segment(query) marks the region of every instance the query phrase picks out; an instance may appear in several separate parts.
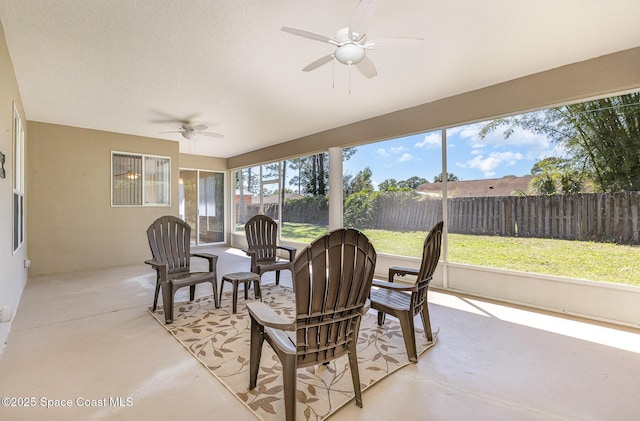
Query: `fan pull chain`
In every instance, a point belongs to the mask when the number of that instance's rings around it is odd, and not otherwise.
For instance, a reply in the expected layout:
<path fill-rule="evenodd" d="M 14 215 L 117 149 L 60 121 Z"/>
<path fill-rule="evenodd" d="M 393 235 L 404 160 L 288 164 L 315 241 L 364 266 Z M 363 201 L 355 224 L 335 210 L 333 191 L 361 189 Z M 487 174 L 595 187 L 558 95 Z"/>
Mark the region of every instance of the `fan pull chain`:
<path fill-rule="evenodd" d="M 332 88 L 335 88 L 335 59 L 336 58 L 332 59 Z"/>
<path fill-rule="evenodd" d="M 348 83 L 349 95 L 351 95 L 351 69 L 352 65 L 350 63 L 348 66 Z"/>

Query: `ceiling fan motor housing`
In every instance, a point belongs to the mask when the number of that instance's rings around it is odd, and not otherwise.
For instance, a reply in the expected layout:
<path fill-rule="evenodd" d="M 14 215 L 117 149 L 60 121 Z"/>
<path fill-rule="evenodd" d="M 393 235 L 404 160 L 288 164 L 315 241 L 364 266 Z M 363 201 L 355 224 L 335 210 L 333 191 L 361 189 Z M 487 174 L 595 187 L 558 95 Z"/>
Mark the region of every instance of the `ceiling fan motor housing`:
<path fill-rule="evenodd" d="M 352 41 L 349 36 L 349 28 L 346 27 L 339 30 L 336 34 L 336 40 L 339 42 L 338 47 L 334 54 L 335 58 L 340 62 L 346 65 L 353 65 L 358 63 L 363 60 L 366 54 L 365 49 L 360 45 Z M 364 42 L 364 37 L 360 41 Z"/>

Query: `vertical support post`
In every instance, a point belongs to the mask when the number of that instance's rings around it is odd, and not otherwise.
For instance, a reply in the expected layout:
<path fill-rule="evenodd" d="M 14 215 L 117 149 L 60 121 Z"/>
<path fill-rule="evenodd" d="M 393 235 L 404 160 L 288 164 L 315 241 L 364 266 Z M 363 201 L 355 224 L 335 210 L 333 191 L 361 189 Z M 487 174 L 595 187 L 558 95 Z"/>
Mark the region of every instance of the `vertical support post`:
<path fill-rule="evenodd" d="M 441 129 L 442 147 L 442 186 L 443 186 L 442 195 L 443 231 L 443 239 L 442 237 L 443 245 L 442 255 L 443 257 L 443 288 L 448 290 L 448 210 L 448 195 L 447 184 L 448 180 L 447 157 L 446 143 L 447 139 L 446 128 Z"/>
<path fill-rule="evenodd" d="M 329 230 L 335 230 L 343 227 L 343 171 L 342 148 L 338 147 L 331 147 L 329 150 Z"/>

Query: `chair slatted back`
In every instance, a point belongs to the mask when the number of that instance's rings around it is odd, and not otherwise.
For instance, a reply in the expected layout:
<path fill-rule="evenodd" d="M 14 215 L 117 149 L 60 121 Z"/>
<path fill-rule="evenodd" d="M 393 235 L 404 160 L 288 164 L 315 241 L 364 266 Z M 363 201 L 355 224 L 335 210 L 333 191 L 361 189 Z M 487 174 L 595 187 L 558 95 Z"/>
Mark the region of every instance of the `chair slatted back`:
<path fill-rule="evenodd" d="M 370 292 L 376 261 L 376 253 L 374 247 L 363 233 L 354 229 L 339 229 L 317 239 L 300 254 L 294 263 L 294 276 L 297 318 L 296 339 L 298 367 L 303 367 L 329 361 L 346 353 L 350 341 L 356 340 L 363 309 Z"/>
<path fill-rule="evenodd" d="M 181 272 L 189 272 L 190 268 L 190 253 L 191 227 L 184 221 L 174 216 L 163 216 L 151 224 L 147 230 L 148 239 L 154 260 L 162 262 L 168 265 L 168 270 L 169 274 Z"/>
<path fill-rule="evenodd" d="M 416 282 L 418 286 L 418 292 L 412 295 L 411 308 L 412 306 L 415 316 L 419 313 L 423 305 L 426 305 L 428 287 L 438 264 L 441 251 L 441 245 L 443 226 L 443 221 L 439 221 L 430 230 L 424 242 L 421 264 L 418 278 Z"/>
<path fill-rule="evenodd" d="M 256 252 L 256 262 L 273 261 L 276 259 L 277 245 L 277 223 L 269 217 L 265 215 L 254 215 L 245 225 L 245 232 L 249 250 Z"/>

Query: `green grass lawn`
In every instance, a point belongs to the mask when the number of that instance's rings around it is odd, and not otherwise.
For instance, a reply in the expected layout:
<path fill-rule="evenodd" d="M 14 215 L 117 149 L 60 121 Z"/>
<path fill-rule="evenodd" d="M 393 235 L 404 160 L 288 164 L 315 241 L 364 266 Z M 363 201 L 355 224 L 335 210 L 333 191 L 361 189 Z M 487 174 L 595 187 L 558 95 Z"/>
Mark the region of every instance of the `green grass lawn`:
<path fill-rule="evenodd" d="M 640 247 L 590 242 L 529 238 L 522 238 L 449 234 L 448 261 L 452 262 L 537 273 L 640 286 Z M 420 257 L 426 232 L 398 232 L 368 229 L 363 231 L 369 238 L 378 252 L 405 256 Z M 289 240 L 308 243 L 327 232 L 327 227 L 295 223 L 283 223 L 282 237 Z"/>

